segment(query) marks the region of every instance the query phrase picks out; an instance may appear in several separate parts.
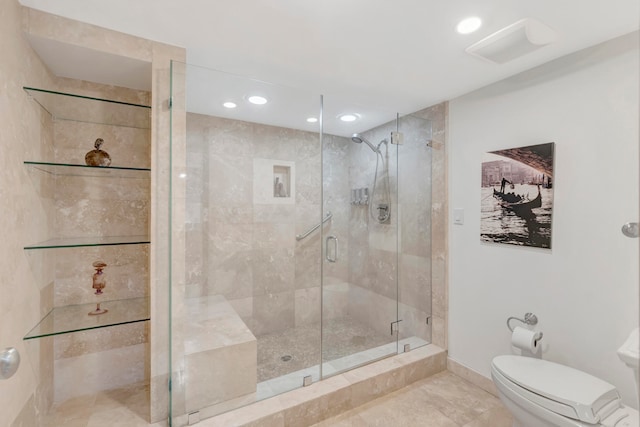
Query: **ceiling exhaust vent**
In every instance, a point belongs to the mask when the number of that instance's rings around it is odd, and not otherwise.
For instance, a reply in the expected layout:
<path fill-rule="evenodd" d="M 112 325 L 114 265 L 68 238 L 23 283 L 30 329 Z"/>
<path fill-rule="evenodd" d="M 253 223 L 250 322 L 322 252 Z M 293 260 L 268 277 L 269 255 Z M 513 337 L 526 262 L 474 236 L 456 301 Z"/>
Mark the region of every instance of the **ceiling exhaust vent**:
<path fill-rule="evenodd" d="M 502 64 L 520 57 L 536 50 L 555 41 L 556 37 L 556 32 L 546 25 L 536 20 L 529 18 L 525 18 L 510 25 L 492 34 L 467 48 L 465 52 L 497 64 Z"/>

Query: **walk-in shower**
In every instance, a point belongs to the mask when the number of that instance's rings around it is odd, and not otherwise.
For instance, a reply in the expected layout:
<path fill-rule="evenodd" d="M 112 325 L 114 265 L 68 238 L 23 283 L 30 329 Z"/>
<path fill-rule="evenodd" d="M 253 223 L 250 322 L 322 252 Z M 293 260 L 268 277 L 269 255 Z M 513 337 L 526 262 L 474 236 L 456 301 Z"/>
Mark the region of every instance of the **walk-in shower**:
<path fill-rule="evenodd" d="M 431 138 L 431 121 L 416 115 L 404 116 L 367 107 L 368 123 L 346 123 L 335 120 L 350 102 L 179 63 L 172 63 L 172 150 L 171 213 L 172 217 L 171 292 L 171 414 L 174 426 L 187 425 L 190 413 L 206 418 L 431 342 L 431 289 L 431 149 L 423 143 Z M 369 202 L 352 203 L 352 189 L 370 189 Z M 270 101 L 260 107 L 243 102 L 255 93 Z M 404 134 L 404 145 L 389 144 L 393 132 Z M 239 106 L 231 111 L 222 105 L 231 100 Z M 319 117 L 317 124 L 306 121 L 308 117 Z"/>

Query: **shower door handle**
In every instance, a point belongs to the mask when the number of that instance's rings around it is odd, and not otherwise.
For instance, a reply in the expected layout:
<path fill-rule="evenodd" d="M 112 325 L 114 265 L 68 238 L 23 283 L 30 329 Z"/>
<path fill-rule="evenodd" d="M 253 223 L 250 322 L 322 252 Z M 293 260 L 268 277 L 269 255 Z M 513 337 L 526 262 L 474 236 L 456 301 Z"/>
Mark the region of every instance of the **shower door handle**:
<path fill-rule="evenodd" d="M 338 255 L 338 238 L 335 236 L 331 235 L 326 238 L 325 253 L 326 260 L 329 262 L 335 263 L 337 261 Z M 331 240 L 332 241 L 334 242 L 334 254 L 332 258 L 330 255 L 329 244 Z"/>

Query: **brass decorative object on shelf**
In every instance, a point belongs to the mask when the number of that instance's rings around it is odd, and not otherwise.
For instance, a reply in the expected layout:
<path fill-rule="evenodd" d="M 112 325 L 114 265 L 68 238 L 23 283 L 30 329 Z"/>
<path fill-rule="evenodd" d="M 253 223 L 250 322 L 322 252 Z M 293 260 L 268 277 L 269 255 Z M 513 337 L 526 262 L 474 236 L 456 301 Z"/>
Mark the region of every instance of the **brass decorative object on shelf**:
<path fill-rule="evenodd" d="M 106 167 L 111 164 L 111 159 L 108 153 L 100 149 L 100 147 L 105 141 L 101 138 L 97 138 L 94 144 L 95 149 L 88 152 L 85 156 L 85 161 L 88 166 L 95 166 Z"/>
<path fill-rule="evenodd" d="M 96 271 L 93 275 L 93 283 L 92 287 L 96 290 L 95 294 L 99 296 L 103 294 L 103 290 L 106 285 L 106 279 L 103 269 L 108 265 L 102 261 L 96 261 L 92 264 Z M 98 315 L 106 313 L 109 310 L 100 308 L 100 303 L 98 302 L 95 310 L 88 313 L 90 315 Z"/>

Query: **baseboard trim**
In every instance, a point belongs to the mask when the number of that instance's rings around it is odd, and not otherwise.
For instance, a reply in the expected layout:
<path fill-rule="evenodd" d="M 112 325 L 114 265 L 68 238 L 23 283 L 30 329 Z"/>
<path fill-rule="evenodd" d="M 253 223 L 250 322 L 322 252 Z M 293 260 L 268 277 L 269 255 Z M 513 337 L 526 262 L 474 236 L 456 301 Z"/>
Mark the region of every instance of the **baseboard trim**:
<path fill-rule="evenodd" d="M 459 376 L 495 396 L 498 397 L 498 392 L 492 380 L 477 372 L 448 357 L 447 358 L 447 370 Z"/>

